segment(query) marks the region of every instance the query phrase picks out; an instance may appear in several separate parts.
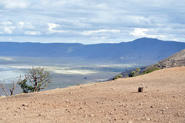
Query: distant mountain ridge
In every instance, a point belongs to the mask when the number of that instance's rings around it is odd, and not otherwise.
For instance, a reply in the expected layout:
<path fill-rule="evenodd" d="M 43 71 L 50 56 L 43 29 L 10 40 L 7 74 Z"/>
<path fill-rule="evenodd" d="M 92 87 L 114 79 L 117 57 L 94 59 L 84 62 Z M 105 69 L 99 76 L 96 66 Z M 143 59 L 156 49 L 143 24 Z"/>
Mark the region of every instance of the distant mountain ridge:
<path fill-rule="evenodd" d="M 38 43 L 26 43 L 4 42 L 0 42 L 0 56 L 11 56 L 32 57 L 49 57 L 66 58 L 64 57 L 72 58 L 76 57 L 77 58 L 81 58 L 89 60 L 108 61 L 116 62 L 121 63 L 135 63 L 145 65 L 152 64 L 157 62 L 168 57 L 173 54 L 180 51 L 180 50 L 185 49 L 185 43 L 180 42 L 166 41 L 162 41 L 157 39 L 145 38 L 141 38 L 135 40 L 131 42 L 113 43 L 111 44 L 107 43 L 103 44 L 96 44 L 86 45 L 75 43 L 50 43 L 46 44 Z"/>

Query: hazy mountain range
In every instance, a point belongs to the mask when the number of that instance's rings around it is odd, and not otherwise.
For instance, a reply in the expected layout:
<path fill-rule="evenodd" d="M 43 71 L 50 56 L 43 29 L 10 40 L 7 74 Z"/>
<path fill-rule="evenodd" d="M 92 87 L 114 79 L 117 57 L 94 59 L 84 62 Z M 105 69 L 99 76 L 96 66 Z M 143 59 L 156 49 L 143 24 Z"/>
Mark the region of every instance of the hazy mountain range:
<path fill-rule="evenodd" d="M 11 56 L 32 57 L 47 57 L 68 58 L 81 58 L 89 60 L 102 61 L 110 61 L 120 63 L 136 63 L 145 65 L 150 64 L 156 63 L 157 62 L 168 57 L 173 54 L 180 51 L 180 50 L 185 49 L 185 43 L 170 41 L 162 41 L 157 39 L 145 38 L 141 38 L 130 42 L 115 43 L 101 44 L 96 44 L 86 45 L 75 43 L 27 43 L 5 42 L 0 42 L 0 56 Z"/>

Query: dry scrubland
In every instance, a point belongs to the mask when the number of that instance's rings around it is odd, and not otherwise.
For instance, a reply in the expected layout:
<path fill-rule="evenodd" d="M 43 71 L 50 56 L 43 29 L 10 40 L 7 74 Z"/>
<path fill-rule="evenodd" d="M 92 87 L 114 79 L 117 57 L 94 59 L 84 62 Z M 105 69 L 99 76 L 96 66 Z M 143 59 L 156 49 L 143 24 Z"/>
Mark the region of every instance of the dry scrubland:
<path fill-rule="evenodd" d="M 149 74 L 144 75 L 132 78 L 119 79 L 103 83 L 96 83 L 76 86 L 63 89 L 58 89 L 36 93 L 24 94 L 6 98 L 1 98 L 0 101 L 1 110 L 0 111 L 0 123 L 73 123 L 71 122 L 80 123 L 100 123 L 98 122 L 107 123 L 111 123 L 115 122 L 122 123 L 142 123 L 147 122 L 170 123 L 184 123 L 185 121 L 185 67 L 177 67 L 175 68 L 169 68 L 153 72 Z M 137 89 L 143 82 L 145 87 L 143 93 L 137 93 Z"/>

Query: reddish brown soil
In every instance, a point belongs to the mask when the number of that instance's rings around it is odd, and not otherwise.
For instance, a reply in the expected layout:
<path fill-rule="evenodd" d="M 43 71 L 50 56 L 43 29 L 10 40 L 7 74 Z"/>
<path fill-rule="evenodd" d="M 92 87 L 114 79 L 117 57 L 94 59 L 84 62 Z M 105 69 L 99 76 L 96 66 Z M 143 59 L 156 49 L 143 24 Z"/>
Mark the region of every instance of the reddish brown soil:
<path fill-rule="evenodd" d="M 147 122 L 168 123 L 185 123 L 185 67 L 179 67 L 177 68 L 169 68 L 153 72 L 149 74 L 144 75 L 132 78 L 118 79 L 118 80 L 101 83 L 96 83 L 76 86 L 63 89 L 58 89 L 36 93 L 24 94 L 13 96 L 14 97 L 2 98 L 0 100 L 0 123 L 74 123 L 111 123 L 115 122 L 122 123 L 143 123 Z M 138 93 L 137 90 L 141 84 L 144 84 L 144 93 Z"/>

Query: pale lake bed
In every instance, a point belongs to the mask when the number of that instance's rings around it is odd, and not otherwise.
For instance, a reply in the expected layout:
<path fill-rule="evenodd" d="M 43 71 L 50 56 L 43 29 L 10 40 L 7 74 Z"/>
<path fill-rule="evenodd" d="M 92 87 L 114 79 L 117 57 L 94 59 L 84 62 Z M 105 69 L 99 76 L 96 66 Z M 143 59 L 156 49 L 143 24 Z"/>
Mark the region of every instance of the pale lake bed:
<path fill-rule="evenodd" d="M 104 63 L 91 61 L 91 62 L 83 60 L 84 59 L 74 59 L 76 60 L 70 59 L 62 59 L 52 58 L 54 59 L 48 58 L 33 58 L 11 57 L 0 57 L 0 81 L 6 86 L 4 87 L 8 89 L 9 85 L 13 83 L 13 81 L 16 82 L 20 75 L 23 76 L 27 71 L 33 67 L 43 67 L 48 71 L 49 71 L 52 78 L 52 83 L 48 84 L 48 86 L 45 90 L 53 89 L 58 88 L 65 88 L 65 87 L 94 82 L 102 82 L 107 80 L 124 71 L 138 66 L 139 65 L 133 64 L 126 64 Z M 16 94 L 22 92 L 18 84 L 17 87 L 15 91 Z M 0 88 L 0 95 L 4 95 L 4 94 Z"/>

